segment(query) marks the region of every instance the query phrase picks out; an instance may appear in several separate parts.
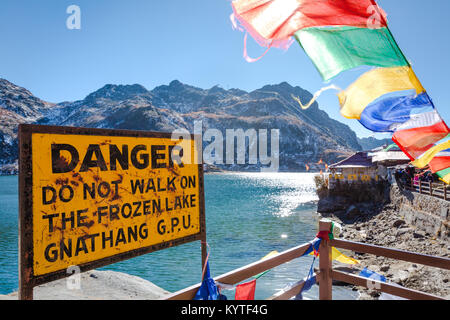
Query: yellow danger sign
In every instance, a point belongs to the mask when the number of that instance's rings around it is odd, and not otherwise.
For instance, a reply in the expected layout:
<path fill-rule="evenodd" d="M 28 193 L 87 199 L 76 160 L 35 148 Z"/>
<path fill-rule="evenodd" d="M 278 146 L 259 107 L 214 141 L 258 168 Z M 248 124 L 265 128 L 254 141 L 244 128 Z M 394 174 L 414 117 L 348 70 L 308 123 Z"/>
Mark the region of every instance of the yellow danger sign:
<path fill-rule="evenodd" d="M 103 265 L 185 242 L 201 239 L 204 233 L 203 167 L 194 161 L 197 152 L 194 138 L 183 142 L 172 140 L 168 134 L 73 128 L 30 126 L 23 139 L 29 141 L 29 155 L 22 148 L 21 155 L 31 161 L 30 185 L 21 185 L 23 197 L 31 197 L 32 229 L 32 243 L 24 245 L 32 247 L 32 273 L 33 277 L 64 271 L 71 266 Z"/>

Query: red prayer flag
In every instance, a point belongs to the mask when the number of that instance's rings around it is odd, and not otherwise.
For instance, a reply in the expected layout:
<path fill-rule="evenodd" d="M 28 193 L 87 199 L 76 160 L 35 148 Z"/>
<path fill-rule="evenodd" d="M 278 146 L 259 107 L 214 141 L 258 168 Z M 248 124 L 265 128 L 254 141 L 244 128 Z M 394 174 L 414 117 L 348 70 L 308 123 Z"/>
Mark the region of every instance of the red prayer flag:
<path fill-rule="evenodd" d="M 254 300 L 256 284 L 256 279 L 253 279 L 253 280 L 246 283 L 243 283 L 236 286 L 235 296 L 235 300 Z"/>
<path fill-rule="evenodd" d="M 234 16 L 260 45 L 268 47 L 269 46 L 285 48 L 288 40 L 295 32 L 303 28 L 323 26 L 352 26 L 368 28 L 377 28 L 386 27 L 386 13 L 378 6 L 374 0 L 234 0 L 232 5 Z"/>
<path fill-rule="evenodd" d="M 413 128 L 409 129 L 401 130 L 397 130 L 394 134 L 392 139 L 402 150 L 411 160 L 417 159 L 420 155 L 427 151 L 433 144 L 446 137 L 450 133 L 448 128 L 444 121 L 439 121 L 439 122 L 430 126 Z"/>
<path fill-rule="evenodd" d="M 450 167 L 450 157 L 448 156 L 444 156 L 442 157 L 437 155 L 429 164 L 429 166 L 432 172 L 435 173 L 446 169 Z"/>

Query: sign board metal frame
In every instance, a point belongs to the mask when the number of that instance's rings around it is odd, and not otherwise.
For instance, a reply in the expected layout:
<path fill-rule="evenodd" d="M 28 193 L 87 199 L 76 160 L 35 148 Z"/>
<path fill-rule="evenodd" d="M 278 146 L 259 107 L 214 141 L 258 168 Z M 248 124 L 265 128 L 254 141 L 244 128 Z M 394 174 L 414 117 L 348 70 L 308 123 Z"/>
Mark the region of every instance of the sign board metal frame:
<path fill-rule="evenodd" d="M 52 281 L 70 276 L 65 269 L 37 276 L 33 273 L 33 193 L 33 165 L 32 134 L 37 133 L 48 134 L 121 137 L 142 138 L 160 138 L 171 139 L 171 133 L 126 130 L 102 129 L 20 124 L 19 129 L 19 299 L 33 299 L 33 287 Z M 77 265 L 82 272 L 97 268 L 152 252 L 194 241 L 201 240 L 202 267 L 207 257 L 204 193 L 204 181 L 203 166 L 201 162 L 198 166 L 199 188 L 199 207 L 200 231 L 195 234 L 145 247 L 135 249 L 97 260 Z M 191 140 L 195 141 L 196 135 L 190 134 Z"/>

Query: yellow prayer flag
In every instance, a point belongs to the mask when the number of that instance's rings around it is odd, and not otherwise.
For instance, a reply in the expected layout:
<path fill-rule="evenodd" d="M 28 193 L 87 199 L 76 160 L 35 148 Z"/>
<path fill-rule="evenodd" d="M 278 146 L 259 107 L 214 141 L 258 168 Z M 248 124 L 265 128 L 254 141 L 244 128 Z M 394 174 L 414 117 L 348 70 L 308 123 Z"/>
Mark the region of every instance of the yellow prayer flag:
<path fill-rule="evenodd" d="M 351 265 L 358 264 L 361 263 L 357 260 L 347 256 L 339 251 L 334 247 L 332 247 L 332 260 L 335 260 L 345 264 L 349 264 Z M 313 255 L 313 252 L 312 252 L 308 255 Z"/>
<path fill-rule="evenodd" d="M 442 179 L 441 177 L 440 180 L 441 180 L 447 184 L 450 184 L 450 174 L 445 175 Z"/>
<path fill-rule="evenodd" d="M 334 247 L 332 247 L 332 259 L 340 262 L 345 264 L 349 264 L 353 265 L 355 264 L 359 264 L 359 261 L 345 255 L 339 251 Z"/>
<path fill-rule="evenodd" d="M 402 67 L 384 68 L 376 68 L 365 73 L 361 76 L 346 89 L 340 92 L 338 96 L 341 108 L 341 115 L 350 119 L 359 119 L 363 110 L 372 102 L 383 95 L 391 92 L 415 89 L 417 94 L 424 92 L 425 90 L 416 76 L 411 67 L 403 66 Z"/>
<path fill-rule="evenodd" d="M 269 258 L 278 254 L 279 254 L 279 252 L 275 250 L 270 252 L 262 258 L 259 260 L 263 260 Z"/>
<path fill-rule="evenodd" d="M 418 168 L 423 168 L 428 165 L 437 154 L 441 151 L 450 148 L 450 140 L 446 141 L 433 147 L 429 149 L 422 155 L 417 159 L 412 162 L 412 166 L 413 165 Z"/>

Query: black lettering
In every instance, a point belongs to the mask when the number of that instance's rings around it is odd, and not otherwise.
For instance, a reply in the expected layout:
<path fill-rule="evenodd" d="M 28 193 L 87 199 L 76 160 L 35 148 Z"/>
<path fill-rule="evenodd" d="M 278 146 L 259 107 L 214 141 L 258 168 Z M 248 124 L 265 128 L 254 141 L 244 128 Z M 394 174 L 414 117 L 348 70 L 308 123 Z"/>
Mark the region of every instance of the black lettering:
<path fill-rule="evenodd" d="M 57 217 L 60 215 L 58 214 L 52 214 L 48 215 L 45 215 L 41 218 L 45 219 L 49 219 L 49 231 L 50 233 L 54 231 L 53 218 Z"/>
<path fill-rule="evenodd" d="M 181 146 L 178 145 L 174 146 L 170 146 L 168 147 L 169 153 L 169 167 L 174 167 L 174 159 L 175 161 L 179 167 L 184 167 L 184 165 L 181 160 L 181 159 L 183 156 L 183 149 Z M 179 151 L 178 155 L 174 155 L 174 150 L 178 150 Z"/>
<path fill-rule="evenodd" d="M 163 150 L 165 150 L 165 146 L 163 145 L 152 145 L 151 148 L 151 153 L 152 169 L 159 168 L 166 168 L 166 163 L 158 163 L 158 160 L 162 160 L 165 159 L 165 154 L 162 153 L 158 153 L 158 151 Z"/>
<path fill-rule="evenodd" d="M 93 234 L 88 237 L 91 239 L 91 252 L 95 252 L 95 238 L 99 236 L 99 233 L 95 233 L 97 234 Z"/>
<path fill-rule="evenodd" d="M 95 198 L 95 183 L 92 183 L 92 187 L 89 187 L 89 185 L 85 183 L 83 185 L 83 199 L 87 199 L 87 194 L 88 192 L 92 200 L 93 199 Z"/>
<path fill-rule="evenodd" d="M 60 241 L 60 260 L 64 260 L 64 252 L 69 258 L 72 257 L 72 239 L 69 238 L 68 241 L 68 245 L 67 247 L 63 240 Z"/>
<path fill-rule="evenodd" d="M 62 230 L 65 230 L 66 228 L 66 222 L 70 222 L 71 224 L 71 228 L 74 228 L 75 226 L 75 220 L 74 213 L 72 210 L 70 213 L 70 217 L 67 217 L 66 219 L 66 213 L 64 212 L 60 215 L 62 215 L 61 219 L 62 223 Z"/>
<path fill-rule="evenodd" d="M 132 149 L 130 157 L 131 157 L 131 161 L 134 167 L 138 169 L 144 169 L 148 167 L 149 163 L 149 155 L 145 153 L 140 155 L 140 158 L 141 162 L 139 162 L 137 158 L 139 150 L 140 151 L 147 150 L 147 147 L 144 145 L 137 145 Z"/>
<path fill-rule="evenodd" d="M 196 207 L 195 203 L 196 201 L 196 196 L 195 194 L 191 194 L 190 197 L 190 207 L 193 208 L 191 207 Z"/>
<path fill-rule="evenodd" d="M 59 197 L 62 202 L 68 202 L 72 200 L 74 195 L 74 191 L 72 187 L 69 185 L 63 185 L 59 191 Z M 69 190 L 69 196 L 67 199 L 64 195 L 64 190 L 67 190 L 65 189 Z"/>
<path fill-rule="evenodd" d="M 169 199 L 167 198 L 165 198 L 166 210 L 168 212 L 172 211 L 174 209 L 170 207 L 169 203 Z"/>
<path fill-rule="evenodd" d="M 132 194 L 135 194 L 138 188 L 141 194 L 143 193 L 144 183 L 144 179 L 142 179 L 140 180 L 130 180 L 132 192 Z M 134 181 L 134 183 L 132 182 Z"/>
<path fill-rule="evenodd" d="M 143 223 L 139 228 L 139 235 L 141 239 L 147 239 L 148 235 L 148 229 L 146 227 L 146 223 Z"/>
<path fill-rule="evenodd" d="M 155 208 L 158 213 L 162 213 L 161 206 L 161 199 L 152 199 L 152 204 L 153 208 L 152 212 L 155 213 Z"/>
<path fill-rule="evenodd" d="M 174 232 L 175 227 L 178 226 L 179 222 L 179 219 L 177 217 L 173 217 L 172 219 L 171 217 L 171 232 Z"/>
<path fill-rule="evenodd" d="M 120 219 L 119 215 L 120 209 L 119 205 L 111 205 L 110 208 L 109 212 L 110 218 L 111 221 Z"/>
<path fill-rule="evenodd" d="M 136 206 L 135 211 L 134 209 L 133 217 L 140 216 L 142 215 L 140 214 L 142 213 L 138 212 L 140 208 L 142 203 L 140 202 L 133 202 L 133 205 Z"/>
<path fill-rule="evenodd" d="M 147 200 L 143 201 L 143 214 L 146 215 L 150 214 L 150 200 Z"/>
<path fill-rule="evenodd" d="M 110 169 L 114 171 L 115 170 L 117 170 L 117 163 L 118 161 L 120 165 L 123 170 L 128 170 L 129 166 L 128 159 L 128 145 L 123 145 L 122 148 L 122 152 L 120 152 L 117 146 L 112 144 L 109 146 L 110 152 Z"/>
<path fill-rule="evenodd" d="M 97 192 L 100 197 L 104 198 L 108 197 L 111 191 L 111 189 L 109 183 L 102 181 L 98 186 Z M 105 190 L 107 191 L 102 191 Z"/>
<path fill-rule="evenodd" d="M 107 167 L 99 145 L 97 144 L 91 144 L 88 148 L 80 169 L 80 172 L 85 172 L 92 168 L 98 167 L 102 171 L 106 171 Z M 94 155 L 95 153 L 95 160 L 92 159 Z"/>
<path fill-rule="evenodd" d="M 50 262 L 54 262 L 56 261 L 58 257 L 58 253 L 57 249 L 50 251 L 50 249 L 56 247 L 56 244 L 54 243 L 50 243 L 46 248 L 44 253 L 45 257 L 46 260 Z"/>
<path fill-rule="evenodd" d="M 186 223 L 185 220 L 186 216 L 183 216 L 183 226 L 186 230 L 187 229 L 190 227 L 191 223 L 191 219 L 190 215 L 187 215 L 187 217 L 188 221 Z"/>
<path fill-rule="evenodd" d="M 56 202 L 57 197 L 56 194 L 56 190 L 52 187 L 48 186 L 46 186 L 42 188 L 42 194 L 43 204 L 46 205 Z M 50 191 L 52 195 L 50 200 L 48 200 L 47 196 L 48 192 L 46 191 Z"/>
<path fill-rule="evenodd" d="M 157 188 L 158 192 L 166 191 L 166 188 L 161 187 L 161 179 L 159 178 L 157 178 Z"/>
<path fill-rule="evenodd" d="M 131 236 L 132 236 L 134 241 L 137 241 L 137 227 L 136 225 L 133 227 L 128 227 L 128 243 L 131 242 Z"/>
<path fill-rule="evenodd" d="M 132 212 L 132 206 L 128 203 L 124 203 L 121 209 L 121 213 L 123 218 L 129 218 L 131 216 Z M 128 213 L 126 215 L 125 212 L 125 208 L 127 208 Z"/>
<path fill-rule="evenodd" d="M 108 214 L 106 210 L 109 208 L 106 206 L 101 206 L 103 207 L 98 207 L 97 210 L 98 222 L 100 225 L 102 218 L 102 216 L 107 216 Z"/>
<path fill-rule="evenodd" d="M 190 176 L 188 177 L 189 181 L 189 187 L 191 188 L 195 188 L 196 186 L 196 176 Z"/>
<path fill-rule="evenodd" d="M 148 181 L 146 189 L 145 193 L 146 191 L 146 194 L 149 190 L 153 190 L 151 191 L 156 192 L 156 189 L 154 184 L 154 180 L 151 178 L 149 178 Z"/>
<path fill-rule="evenodd" d="M 180 180 L 180 186 L 183 190 L 184 189 L 187 187 L 188 181 L 186 176 L 182 176 Z"/>
<path fill-rule="evenodd" d="M 76 249 L 75 252 L 75 256 L 78 256 L 79 252 L 82 251 L 86 254 L 88 253 L 88 250 L 85 241 L 84 236 L 82 236 L 77 239 Z"/>
<path fill-rule="evenodd" d="M 188 199 L 189 195 L 183 195 L 183 208 L 188 208 L 189 206 L 189 204 Z"/>
<path fill-rule="evenodd" d="M 86 209 L 80 210 L 77 211 L 77 225 L 78 227 L 83 226 L 88 226 L 88 222 L 82 222 L 89 217 L 86 216 L 83 216 L 80 214 L 88 212 L 88 211 L 87 207 Z"/>
<path fill-rule="evenodd" d="M 178 196 L 176 196 L 175 199 L 174 210 L 180 209 L 182 208 L 181 201 L 180 197 Z"/>
<path fill-rule="evenodd" d="M 114 191 L 114 195 L 116 195 L 117 197 L 118 193 L 118 184 L 121 183 L 121 180 L 115 180 L 117 181 L 112 181 L 111 184 L 113 184 L 115 189 Z"/>
<path fill-rule="evenodd" d="M 117 236 L 115 246 L 117 246 L 121 243 L 126 244 L 126 241 L 124 232 L 122 228 L 119 228 L 117 232 Z"/>
<path fill-rule="evenodd" d="M 110 245 L 108 246 L 112 247 L 113 245 L 113 233 L 112 229 L 109 233 L 109 237 L 106 237 L 105 232 L 102 232 L 102 248 L 105 249 L 106 247 L 106 242 L 109 241 Z"/>
<path fill-rule="evenodd" d="M 166 227 L 164 223 L 164 219 L 160 220 L 157 224 L 157 232 L 161 235 L 165 234 L 166 231 Z"/>
<path fill-rule="evenodd" d="M 52 144 L 51 147 L 52 169 L 52 173 L 64 173 L 72 171 L 75 168 L 79 161 L 79 155 L 76 149 L 72 145 L 66 144 Z M 71 155 L 71 159 L 70 163 L 67 163 L 67 159 L 61 156 L 61 151 L 68 151 Z"/>
<path fill-rule="evenodd" d="M 174 191 L 176 190 L 175 183 L 174 183 L 176 179 L 176 177 L 170 178 L 168 176 L 167 181 L 167 190 Z"/>

